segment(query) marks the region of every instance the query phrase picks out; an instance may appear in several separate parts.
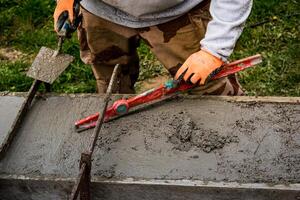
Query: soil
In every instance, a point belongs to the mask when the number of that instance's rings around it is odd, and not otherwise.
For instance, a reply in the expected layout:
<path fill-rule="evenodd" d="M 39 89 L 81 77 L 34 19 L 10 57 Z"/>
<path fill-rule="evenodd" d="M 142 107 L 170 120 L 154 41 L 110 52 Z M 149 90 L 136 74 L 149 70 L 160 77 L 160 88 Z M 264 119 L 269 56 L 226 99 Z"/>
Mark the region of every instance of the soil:
<path fill-rule="evenodd" d="M 300 183 L 300 104 L 244 103 L 227 102 L 219 100 L 200 98 L 202 99 L 176 99 L 110 122 L 105 124 L 99 138 L 93 157 L 92 175 L 106 179 L 121 179 L 125 178 L 144 179 L 187 179 L 211 181 L 264 182 L 273 184 L 278 183 Z M 91 140 L 91 130 L 78 134 L 74 130 L 74 121 L 95 112 L 100 106 L 102 100 L 95 96 L 55 96 L 38 100 L 31 109 L 23 126 L 6 156 L 0 163 L 0 174 L 21 174 L 29 176 L 45 176 L 76 177 L 78 172 L 78 166 L 80 155 L 88 146 Z M 18 101 L 18 97 L 12 97 L 11 102 Z M 2 118 L 6 115 L 1 112 Z M 4 100 L 0 96 L 0 102 Z"/>
<path fill-rule="evenodd" d="M 16 50 L 12 48 L 0 48 L 0 61 L 2 60 L 7 61 L 11 61 L 13 62 L 21 60 L 25 57 L 27 56 L 27 55 L 20 51 Z"/>

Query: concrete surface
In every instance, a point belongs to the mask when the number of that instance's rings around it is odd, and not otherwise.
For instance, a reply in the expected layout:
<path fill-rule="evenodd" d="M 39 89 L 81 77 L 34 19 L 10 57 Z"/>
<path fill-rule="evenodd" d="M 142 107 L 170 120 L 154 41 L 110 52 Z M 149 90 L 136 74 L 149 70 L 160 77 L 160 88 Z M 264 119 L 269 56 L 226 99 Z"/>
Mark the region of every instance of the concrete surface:
<path fill-rule="evenodd" d="M 92 176 L 104 180 L 122 180 L 128 178 L 138 179 L 181 180 L 195 180 L 220 182 L 256 183 L 273 184 L 296 184 L 300 182 L 300 107 L 299 103 L 288 103 L 230 102 L 230 98 L 226 101 L 221 98 L 190 98 L 186 99 L 176 99 L 144 111 L 105 124 L 93 157 Z M 19 133 L 6 156 L 0 163 L 0 176 L 15 175 L 69 178 L 75 178 L 78 172 L 78 162 L 82 151 L 87 148 L 90 140 L 91 130 L 79 134 L 74 131 L 74 121 L 97 111 L 102 100 L 95 96 L 85 95 L 69 96 L 52 96 L 36 101 Z M 16 97 L 12 97 L 0 97 L 0 105 L 5 105 L 8 98 L 12 106 L 22 104 L 22 97 Z M 0 112 L 0 130 L 4 130 L 7 125 L 6 112 Z M 8 109 L 9 115 L 13 116 L 17 111 Z"/>
<path fill-rule="evenodd" d="M 1 96 L 0 105 L 0 144 L 2 143 L 6 136 L 13 122 L 15 117 L 16 117 L 17 113 L 21 106 L 25 98 L 21 97 L 7 96 Z"/>

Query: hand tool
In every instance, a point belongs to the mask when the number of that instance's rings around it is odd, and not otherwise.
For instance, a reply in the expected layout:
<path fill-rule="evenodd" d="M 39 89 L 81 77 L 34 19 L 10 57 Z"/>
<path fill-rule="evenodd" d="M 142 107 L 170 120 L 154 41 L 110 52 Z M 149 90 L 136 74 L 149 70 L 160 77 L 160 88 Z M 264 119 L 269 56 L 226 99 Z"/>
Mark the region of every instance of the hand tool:
<path fill-rule="evenodd" d="M 82 153 L 79 166 L 80 170 L 79 174 L 76 180 L 71 193 L 70 200 L 76 200 L 79 194 L 80 194 L 80 199 L 83 200 L 88 200 L 92 197 L 90 195 L 91 169 L 91 164 L 92 166 L 91 158 L 102 126 L 104 121 L 104 115 L 106 111 L 110 97 L 117 81 L 117 78 L 119 74 L 120 70 L 120 66 L 121 65 L 117 64 L 114 69 L 111 78 L 106 94 L 104 98 L 104 103 L 102 106 L 100 111 L 101 115 L 97 120 L 95 130 L 93 131 L 92 140 L 89 146 L 89 147 L 88 151 Z"/>
<path fill-rule="evenodd" d="M 0 147 L 0 159 L 3 158 L 17 132 L 29 109 L 41 83 L 45 84 L 46 88 L 49 88 L 50 84 L 52 84 L 57 77 L 61 74 L 74 59 L 72 56 L 65 54 L 60 53 L 64 39 L 66 36 L 65 34 L 69 34 L 69 30 L 68 25 L 64 25 L 63 29 L 62 27 L 63 34 L 59 35 L 58 46 L 56 50 L 51 49 L 46 47 L 42 47 L 39 52 L 27 73 L 27 77 L 28 76 L 34 79 L 30 89 L 27 94 L 25 99 L 10 129 L 2 143 Z"/>
<path fill-rule="evenodd" d="M 121 116 L 127 114 L 131 108 L 135 107 L 142 104 L 151 102 L 160 99 L 165 100 L 166 97 L 177 95 L 178 93 L 183 92 L 196 87 L 196 85 L 184 82 L 182 78 L 177 80 L 170 80 L 158 87 L 147 91 L 134 97 L 126 99 L 124 98 L 116 101 L 106 110 L 104 118 L 105 122 L 117 116 Z M 250 67 L 254 66 L 262 61 L 261 55 L 257 55 L 253 56 L 230 63 L 225 65 L 218 70 L 211 74 L 211 75 L 208 79 L 211 81 L 230 75 L 243 70 Z M 75 128 L 77 132 L 81 132 L 88 129 L 95 127 L 96 123 L 95 122 L 99 116 L 99 112 L 82 119 L 75 122 Z"/>

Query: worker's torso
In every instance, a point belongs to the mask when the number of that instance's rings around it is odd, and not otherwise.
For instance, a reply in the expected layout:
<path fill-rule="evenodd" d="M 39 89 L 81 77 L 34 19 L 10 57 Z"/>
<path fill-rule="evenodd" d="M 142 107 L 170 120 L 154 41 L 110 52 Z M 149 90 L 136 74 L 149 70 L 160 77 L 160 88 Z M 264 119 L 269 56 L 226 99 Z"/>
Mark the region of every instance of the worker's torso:
<path fill-rule="evenodd" d="M 160 12 L 175 6 L 185 1 L 183 0 L 134 0 L 103 0 L 103 2 L 129 14 L 136 17 L 140 17 L 147 14 Z"/>
<path fill-rule="evenodd" d="M 204 0 L 82 0 L 81 3 L 82 7 L 92 13 L 100 17 L 115 23 L 125 26 L 133 28 L 138 28 L 147 27 L 167 22 L 185 14 L 186 13 Z"/>

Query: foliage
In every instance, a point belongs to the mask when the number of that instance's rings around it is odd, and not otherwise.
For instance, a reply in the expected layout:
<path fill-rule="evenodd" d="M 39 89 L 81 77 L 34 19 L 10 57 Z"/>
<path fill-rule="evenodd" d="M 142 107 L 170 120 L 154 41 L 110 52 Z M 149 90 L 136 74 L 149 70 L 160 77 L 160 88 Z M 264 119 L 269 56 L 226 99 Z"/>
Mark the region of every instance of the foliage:
<path fill-rule="evenodd" d="M 258 67 L 240 73 L 241 83 L 248 92 L 249 95 L 271 95 L 294 96 L 300 96 L 300 47 L 299 16 L 300 18 L 299 7 L 300 3 L 296 1 L 287 1 L 269 0 L 267 1 L 256 1 L 254 4 L 253 10 L 243 34 L 238 43 L 232 58 L 239 58 L 257 53 L 261 53 L 264 59 L 263 64 Z"/>
<path fill-rule="evenodd" d="M 27 65 L 28 64 L 21 61 L 19 62 L 11 63 L 5 62 L 7 63 L 2 63 L 0 69 L 0 91 L 23 91 L 27 90 L 30 86 L 31 82 L 30 78 L 26 77 L 25 72 Z"/>
<path fill-rule="evenodd" d="M 150 51 L 147 45 L 143 42 L 142 41 L 138 49 L 138 52 L 140 60 L 140 68 L 139 81 L 141 81 L 160 75 L 167 75 L 168 73 L 166 69 L 163 66 Z"/>

